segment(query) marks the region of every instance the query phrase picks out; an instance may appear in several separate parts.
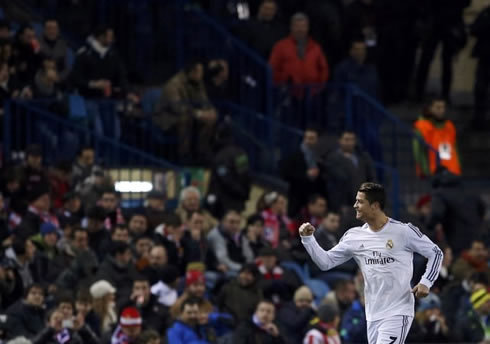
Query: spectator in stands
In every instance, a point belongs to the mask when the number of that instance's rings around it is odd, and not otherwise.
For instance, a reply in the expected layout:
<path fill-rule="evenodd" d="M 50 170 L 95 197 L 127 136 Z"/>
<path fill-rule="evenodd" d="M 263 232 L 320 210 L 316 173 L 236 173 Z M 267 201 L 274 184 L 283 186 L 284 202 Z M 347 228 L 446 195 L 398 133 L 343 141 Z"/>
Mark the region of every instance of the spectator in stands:
<path fill-rule="evenodd" d="M 230 88 L 228 83 L 229 77 L 229 66 L 228 62 L 224 59 L 218 59 L 209 60 L 206 67 L 205 75 L 204 79 L 206 92 L 210 100 L 225 100 L 229 99 L 231 95 Z"/>
<path fill-rule="evenodd" d="M 128 228 L 122 225 L 118 225 L 112 229 L 111 234 L 111 239 L 113 243 L 118 242 L 122 242 L 128 244 L 130 244 L 131 239 L 130 237 Z"/>
<path fill-rule="evenodd" d="M 317 129 L 309 126 L 304 133 L 303 140 L 299 149 L 283 160 L 280 164 L 280 172 L 283 179 L 289 183 L 288 196 L 288 215 L 293 218 L 297 216 L 302 208 L 307 205 L 309 196 L 315 194 L 326 195 L 325 184 L 321 177 L 321 167 L 318 162 L 318 158 L 315 153 L 318 142 L 319 133 Z"/>
<path fill-rule="evenodd" d="M 335 285 L 335 289 L 329 292 L 325 297 L 322 302 L 322 304 L 328 304 L 332 306 L 337 309 L 339 313 L 340 319 L 342 319 L 343 315 L 351 306 L 356 297 L 356 290 L 354 282 L 351 280 L 339 280 Z"/>
<path fill-rule="evenodd" d="M 424 95 L 429 69 L 439 43 L 442 43 L 442 89 L 441 98 L 449 102 L 450 100 L 450 91 L 452 79 L 453 58 L 459 51 L 463 49 L 467 42 L 465 25 L 463 19 L 463 10 L 470 5 L 471 0 L 445 2 L 435 1 L 428 3 L 426 23 L 427 28 L 422 41 L 422 52 L 416 74 L 416 90 L 418 98 L 422 99 Z"/>
<path fill-rule="evenodd" d="M 159 127 L 163 130 L 172 130 L 179 136 L 179 157 L 183 163 L 189 163 L 197 161 L 197 159 L 203 159 L 203 162 L 211 157 L 211 142 L 215 124 L 217 119 L 217 115 L 216 110 L 209 101 L 203 81 L 204 73 L 204 68 L 202 62 L 190 62 L 184 70 L 178 73 L 165 83 L 163 87 L 162 92 L 153 121 Z M 191 146 L 194 130 L 197 136 L 196 148 Z M 198 151 L 194 157 L 192 152 L 194 148 Z M 196 161 L 191 159 L 196 157 Z"/>
<path fill-rule="evenodd" d="M 147 195 L 144 210 L 143 212 L 148 222 L 148 229 L 151 233 L 159 225 L 164 222 L 165 217 L 166 213 L 165 205 L 166 197 L 165 193 L 157 190 L 151 190 Z"/>
<path fill-rule="evenodd" d="M 207 239 L 211 250 L 214 254 L 217 264 L 219 270 L 226 272 L 232 275 L 236 275 L 237 272 L 242 269 L 244 263 L 252 261 L 253 254 L 249 248 L 243 246 L 239 235 L 240 229 L 241 217 L 239 213 L 233 210 L 229 210 L 225 214 L 220 224 L 216 227 L 208 234 Z"/>
<path fill-rule="evenodd" d="M 184 237 L 184 227 L 182 222 L 177 214 L 169 214 L 164 221 L 165 222 L 156 229 L 157 236 L 155 240 L 165 246 L 168 256 L 168 263 L 178 268 L 181 273 L 184 274 L 186 267 L 189 262 L 198 261 L 201 256 L 201 252 L 194 241 L 187 240 Z"/>
<path fill-rule="evenodd" d="M 209 212 L 201 208 L 202 199 L 201 198 L 201 193 L 197 187 L 193 186 L 189 186 L 181 190 L 179 198 L 179 203 L 178 207 L 175 212 L 181 219 L 183 223 L 187 223 L 191 214 L 197 210 L 201 210 L 205 221 L 203 230 L 206 235 L 210 230 L 217 226 L 218 222 Z"/>
<path fill-rule="evenodd" d="M 432 214 L 428 224 L 429 230 L 434 230 L 438 224 L 442 225 L 445 238 L 457 257 L 465 249 L 469 248 L 473 240 L 484 234 L 482 223 L 485 212 L 485 205 L 481 198 L 473 192 L 466 189 L 460 177 L 453 174 L 441 166 L 437 171 L 434 177 L 432 185 L 434 189 L 432 193 Z"/>
<path fill-rule="evenodd" d="M 224 125 L 218 129 L 217 140 L 220 146 L 215 155 L 211 174 L 211 178 L 208 191 L 207 204 L 213 211 L 215 217 L 221 218 L 226 211 L 232 209 L 240 212 L 244 210 L 246 201 L 248 201 L 251 187 L 251 179 L 249 165 L 249 159 L 246 151 L 234 142 L 231 129 L 228 125 Z"/>
<path fill-rule="evenodd" d="M 217 300 L 217 305 L 220 311 L 232 314 L 237 324 L 238 323 L 249 320 L 257 304 L 262 298 L 263 294 L 261 289 L 258 286 L 258 280 L 260 277 L 260 272 L 255 264 L 246 264 L 241 269 L 238 276 L 225 284 L 220 291 Z"/>
<path fill-rule="evenodd" d="M 480 238 L 475 238 L 472 242 L 470 248 L 463 251 L 459 257 L 452 266 L 452 272 L 456 280 L 463 280 L 465 275 L 472 274 L 478 272 L 485 273 L 490 279 L 490 269 L 488 265 L 489 254 L 488 253 L 488 248 L 486 247 L 484 239 Z"/>
<path fill-rule="evenodd" d="M 28 237 L 38 234 L 42 223 L 51 221 L 52 222 L 57 222 L 55 218 L 54 220 L 49 213 L 50 205 L 49 188 L 45 183 L 34 184 L 28 195 L 28 199 L 29 205 L 26 213 L 23 217 L 20 225 L 16 230 L 18 235 Z"/>
<path fill-rule="evenodd" d="M 291 19 L 290 36 L 281 40 L 274 45 L 269 60 L 273 73 L 274 81 L 279 84 L 290 83 L 295 85 L 316 84 L 320 84 L 326 82 L 329 77 L 329 73 L 327 61 L 318 43 L 308 36 L 309 24 L 309 18 L 303 13 L 296 13 Z"/>
<path fill-rule="evenodd" d="M 474 96 L 474 106 L 473 127 L 478 130 L 483 130 L 489 128 L 489 118 L 487 114 L 488 107 L 487 104 L 490 81 L 490 37 L 487 32 L 490 28 L 490 5 L 480 13 L 470 28 L 471 34 L 477 38 L 477 42 L 473 50 L 472 56 L 478 58 L 478 63 L 475 75 Z"/>
<path fill-rule="evenodd" d="M 43 330 L 38 333 L 33 339 L 33 343 L 40 344 L 45 344 L 52 343 L 54 338 L 64 338 L 66 344 L 77 344 L 79 343 L 96 344 L 100 343 L 98 337 L 94 334 L 90 328 L 80 321 L 80 316 L 67 321 L 71 324 L 69 325 L 65 322 L 68 320 L 63 318 L 63 314 L 59 309 L 54 309 L 49 312 L 47 323 Z"/>
<path fill-rule="evenodd" d="M 62 96 L 61 89 L 62 88 L 61 81 L 55 59 L 49 57 L 42 58 L 41 68 L 37 72 L 34 79 L 34 94 L 36 98 L 47 98 L 55 100 L 61 100 Z"/>
<path fill-rule="evenodd" d="M 130 238 L 129 242 L 132 246 L 136 270 L 140 271 L 146 267 L 149 263 L 150 254 L 151 250 L 155 243 L 151 236 L 144 235 L 134 238 Z"/>
<path fill-rule="evenodd" d="M 279 248 L 281 257 L 283 257 L 286 251 L 292 247 L 292 243 L 289 239 L 295 234 L 295 223 L 286 215 L 287 209 L 287 201 L 285 197 L 277 192 L 273 191 L 265 194 L 265 199 L 266 209 L 261 212 L 264 219 L 264 233 L 263 235 L 266 241 L 274 248 Z"/>
<path fill-rule="evenodd" d="M 58 73 L 58 79 L 62 82 L 66 80 L 70 71 L 70 67 L 67 60 L 68 56 L 68 45 L 60 36 L 58 20 L 51 18 L 44 20 L 43 34 L 39 40 L 40 46 L 40 51 L 41 55 L 48 58 L 54 62 Z"/>
<path fill-rule="evenodd" d="M 271 53 L 272 48 L 274 44 L 287 35 L 287 29 L 279 19 L 277 15 L 278 9 L 278 5 L 276 0 L 262 0 L 258 10 L 257 16 L 253 18 L 244 26 L 243 31 L 240 35 L 247 44 L 265 59 L 268 59 Z"/>
<path fill-rule="evenodd" d="M 142 212 L 137 211 L 132 213 L 130 217 L 129 216 L 128 227 L 129 233 L 133 239 L 141 236 L 150 234 L 148 230 L 148 220 L 146 216 L 147 215 L 142 214 Z"/>
<path fill-rule="evenodd" d="M 0 63 L 9 63 L 11 58 L 12 50 L 11 24 L 5 19 L 1 19 L 0 22 Z"/>
<path fill-rule="evenodd" d="M 97 254 L 99 261 L 102 261 L 104 257 L 109 249 L 111 241 L 111 236 L 109 232 L 105 229 L 104 222 L 106 218 L 106 214 L 104 209 L 100 206 L 96 206 L 89 209 L 87 213 L 86 226 L 89 238 L 89 245 L 92 250 Z"/>
<path fill-rule="evenodd" d="M 70 179 L 71 167 L 69 163 L 61 161 L 49 169 L 48 176 L 51 192 L 51 198 L 54 208 L 59 211 L 59 209 L 63 207 L 63 200 L 65 195 L 69 193 L 70 187 L 69 183 Z M 75 213 L 76 212 L 80 209 L 76 209 Z M 70 197 L 74 197 L 71 194 Z M 63 216 L 63 213 L 59 214 Z"/>
<path fill-rule="evenodd" d="M 441 305 L 439 297 L 432 292 L 428 297 L 421 300 L 416 313 L 415 319 L 419 324 L 424 332 L 423 343 L 443 343 L 448 341 L 449 331 L 445 318 L 440 309 Z"/>
<path fill-rule="evenodd" d="M 93 330 L 100 335 L 111 330 L 113 326 L 117 321 L 117 316 L 115 304 L 115 296 L 116 290 L 110 283 L 105 280 L 99 280 L 90 286 L 90 294 L 93 300 L 92 305 L 97 321 L 98 327 Z"/>
<path fill-rule="evenodd" d="M 356 283 L 356 287 L 359 297 L 358 299 L 354 300 L 352 304 L 344 313 L 341 320 L 340 333 L 342 339 L 342 343 L 346 344 L 363 343 L 368 342 L 367 335 L 367 324 L 365 312 L 364 286 L 364 282 L 360 273 L 359 274 L 360 278 L 355 278 L 361 283 Z"/>
<path fill-rule="evenodd" d="M 333 80 L 337 82 L 346 83 L 352 83 L 356 85 L 365 92 L 378 99 L 380 95 L 380 89 L 378 73 L 376 68 L 374 65 L 366 63 L 367 53 L 367 48 L 366 43 L 362 40 L 354 40 L 351 44 L 348 57 L 339 63 L 335 68 Z"/>
<path fill-rule="evenodd" d="M 29 192 L 34 190 L 40 185 L 44 186 L 45 183 L 48 188 L 49 182 L 45 169 L 43 167 L 43 154 L 42 147 L 37 144 L 32 144 L 26 147 L 26 158 L 25 163 L 21 167 L 19 173 L 21 176 L 22 191 L 24 192 L 24 197 L 28 197 Z"/>
<path fill-rule="evenodd" d="M 326 198 L 319 194 L 313 194 L 309 196 L 309 197 L 307 206 L 302 209 L 297 222 L 300 223 L 308 222 L 317 227 L 321 224 L 327 212 L 327 202 Z"/>
<path fill-rule="evenodd" d="M 111 98 L 124 97 L 132 95 L 129 91 L 129 86 L 124 65 L 118 53 L 113 47 L 114 37 L 114 30 L 106 25 L 95 29 L 92 35 L 87 38 L 86 43 L 77 53 L 74 64 L 71 76 L 74 87 L 79 91 L 82 96 L 93 98 Z"/>
<path fill-rule="evenodd" d="M 454 174 L 461 175 L 461 168 L 457 145 L 457 138 L 455 125 L 452 121 L 446 118 L 446 103 L 444 99 L 438 98 L 432 98 L 427 102 L 422 115 L 414 124 L 415 132 L 417 136 L 413 140 L 414 151 L 418 177 L 426 177 L 435 173 L 437 166 L 437 159 L 435 151 L 439 154 L 440 164 L 445 167 Z M 430 147 L 425 147 L 419 140 L 424 140 Z"/>
<path fill-rule="evenodd" d="M 119 225 L 124 225 L 125 221 L 123 216 L 122 211 L 119 205 L 120 197 L 118 193 L 113 186 L 102 191 L 101 197 L 99 201 L 100 206 L 105 210 L 107 217 L 105 220 L 105 225 L 106 229 L 110 230 Z"/>
<path fill-rule="evenodd" d="M 132 258 L 132 254 L 129 244 L 122 242 L 114 242 L 112 246 L 111 254 L 105 258 L 98 270 L 96 275 L 95 280 L 101 280 L 103 279 L 107 281 L 112 285 L 117 286 L 117 298 L 118 302 L 125 300 L 130 296 L 133 282 L 132 279 L 136 272 L 134 266 L 131 262 Z"/>
<path fill-rule="evenodd" d="M 345 23 L 349 23 L 345 27 L 345 35 L 348 39 L 346 43 L 351 42 L 358 37 L 362 37 L 369 48 L 373 48 L 377 46 L 378 42 L 377 24 L 376 8 L 373 0 L 355 0 L 345 7 Z"/>
<path fill-rule="evenodd" d="M 271 301 L 263 300 L 257 304 L 253 317 L 249 317 L 239 325 L 235 332 L 234 343 L 240 344 L 253 343 L 272 343 L 276 344 L 285 343 L 285 339 L 274 322 L 276 310 L 274 305 Z"/>
<path fill-rule="evenodd" d="M 326 216 L 322 220 L 317 231 L 315 231 L 314 235 L 320 246 L 325 250 L 329 250 L 335 246 L 338 242 L 340 240 L 341 234 L 339 231 L 340 227 L 340 214 L 332 211 L 329 211 Z"/>
<path fill-rule="evenodd" d="M 143 320 L 143 329 L 153 329 L 159 333 L 163 333 L 169 324 L 169 316 L 167 307 L 166 307 L 159 303 L 156 296 L 151 293 L 151 288 L 149 280 L 144 276 L 139 274 L 134 277 L 132 291 L 129 303 L 126 301 L 127 306 L 120 307 L 123 309 L 129 306 L 135 307 L 140 313 Z"/>
<path fill-rule="evenodd" d="M 34 278 L 32 269 L 32 265 L 31 265 L 34 261 L 36 253 L 36 248 L 30 239 L 23 238 L 16 235 L 13 240 L 10 248 L 6 250 L 5 254 L 7 258 L 11 259 L 14 270 L 14 272 L 20 276 L 20 280 L 19 281 L 22 287 L 21 290 L 25 290 L 34 282 Z"/>
<path fill-rule="evenodd" d="M 33 97 L 30 88 L 26 87 L 22 88 L 18 82 L 16 78 L 9 73 L 9 65 L 6 63 L 0 63 L 0 105 L 2 105 L 2 114 L 3 112 L 3 105 L 6 100 L 18 98 L 28 100 Z"/>
<path fill-rule="evenodd" d="M 441 309 L 446 318 L 448 326 L 453 329 L 460 319 L 461 314 L 467 313 L 472 308 L 468 301 L 470 298 L 472 292 L 483 288 L 487 288 L 489 280 L 487 273 L 474 273 L 472 274 L 466 274 L 463 280 L 454 280 L 447 285 L 442 292 L 441 297 Z"/>
<path fill-rule="evenodd" d="M 152 286 L 158 282 L 160 277 L 162 273 L 163 268 L 167 265 L 168 261 L 167 251 L 164 245 L 156 245 L 151 248 L 149 259 L 149 265 L 143 269 L 142 273 L 147 277 L 149 281 Z"/>
<path fill-rule="evenodd" d="M 72 185 L 75 189 L 80 185 L 86 181 L 86 179 L 93 175 L 94 171 L 99 168 L 95 163 L 95 151 L 93 147 L 89 146 L 82 146 L 78 151 L 76 160 L 73 165 L 72 170 Z"/>
<path fill-rule="evenodd" d="M 177 300 L 178 296 L 177 291 L 180 281 L 180 277 L 181 273 L 176 267 L 171 265 L 166 265 L 163 269 L 158 281 L 156 284 L 152 285 L 151 290 L 152 294 L 156 295 L 158 299 L 158 302 L 165 306 L 165 307 L 170 308 Z"/>
<path fill-rule="evenodd" d="M 33 284 L 28 288 L 26 289 L 25 298 L 12 305 L 7 311 L 7 315 L 11 318 L 11 332 L 13 336 L 18 336 L 22 335 L 30 337 L 34 336 L 44 328 L 45 313 L 44 306 L 45 292 L 41 285 Z"/>
<path fill-rule="evenodd" d="M 207 303 L 212 307 L 212 304 L 208 301 L 204 301 L 206 292 L 205 277 L 203 272 L 199 270 L 193 270 L 191 269 L 186 272 L 185 281 L 185 289 L 181 296 L 177 300 L 172 306 L 170 310 L 171 315 L 174 319 L 178 317 L 182 303 L 187 299 L 192 298 L 196 298 L 202 300 Z"/>
<path fill-rule="evenodd" d="M 160 334 L 155 331 L 151 330 L 145 330 L 139 335 L 136 343 L 139 344 L 160 344 L 161 342 Z"/>
<path fill-rule="evenodd" d="M 98 266 L 98 260 L 96 254 L 90 248 L 88 244 L 89 242 L 88 234 L 86 230 L 80 227 L 75 227 L 73 231 L 73 238 L 71 238 L 66 254 L 70 256 L 72 260 L 69 267 L 59 274 L 56 284 L 61 288 L 67 290 L 72 290 L 79 288 L 89 287 L 91 283 Z"/>
<path fill-rule="evenodd" d="M 38 254 L 35 261 L 36 269 L 39 273 L 38 282 L 49 285 L 53 284 L 58 276 L 66 267 L 67 263 L 65 258 L 57 247 L 57 243 L 61 232 L 59 228 L 50 222 L 45 222 L 40 227 L 40 233 L 32 237 L 32 242 L 36 245 Z"/>
<path fill-rule="evenodd" d="M 61 227 L 63 221 L 72 225 L 79 224 L 82 215 L 81 208 L 82 207 L 80 195 L 75 192 L 69 191 L 64 193 L 61 199 L 62 203 L 58 213 L 58 218 L 60 222 Z"/>
<path fill-rule="evenodd" d="M 341 317 L 339 315 L 339 311 L 335 306 L 328 304 L 322 304 L 318 310 L 318 317 L 312 320 L 306 333 L 304 339 L 303 343 L 316 343 L 321 344 L 340 343 L 340 338 L 338 330 Z"/>
<path fill-rule="evenodd" d="M 40 64 L 40 44 L 36 36 L 33 28 L 28 24 L 21 26 L 17 32 L 12 53 L 12 61 L 14 62 L 15 74 L 22 86 L 26 86 L 32 83 L 35 74 Z"/>
<path fill-rule="evenodd" d="M 118 325 L 112 334 L 110 341 L 113 344 L 135 344 L 137 339 L 140 334 L 142 330 L 143 320 L 141 315 L 137 308 L 133 307 L 127 307 L 122 310 L 119 321 Z"/>
<path fill-rule="evenodd" d="M 278 306 L 286 301 L 291 299 L 295 291 L 301 284 L 296 274 L 292 271 L 282 267 L 279 264 L 280 262 L 277 256 L 277 251 L 271 248 L 266 247 L 261 250 L 258 255 L 256 261 L 261 277 L 259 282 L 259 286 L 262 290 L 265 298 L 272 300 L 273 303 Z"/>
<path fill-rule="evenodd" d="M 490 326 L 488 321 L 490 313 L 490 295 L 485 287 L 473 292 L 470 298 L 472 309 L 459 319 L 453 331 L 452 338 L 450 338 L 461 342 L 480 343 L 484 343 L 488 342 L 488 334 L 490 330 Z"/>
<path fill-rule="evenodd" d="M 293 301 L 283 304 L 279 309 L 277 319 L 284 337 L 288 339 L 288 343 L 301 343 L 305 332 L 310 321 L 315 317 L 316 313 L 313 307 L 313 295 L 310 289 L 305 286 L 301 286 L 295 291 Z"/>
<path fill-rule="evenodd" d="M 361 183 L 365 181 L 370 181 L 372 182 L 376 180 L 374 165 L 371 158 L 367 152 L 361 151 L 357 145 L 357 136 L 352 130 L 344 130 L 341 134 L 338 143 L 338 148 L 332 151 L 326 155 L 325 162 L 327 173 L 327 178 L 329 181 L 329 198 L 333 201 L 330 208 L 335 209 L 350 208 L 354 202 L 356 193 Z"/>
<path fill-rule="evenodd" d="M 199 331 L 203 339 L 210 343 L 216 342 L 220 343 L 234 340 L 233 339 L 233 334 L 232 330 L 234 326 L 234 322 L 232 316 L 226 313 L 220 313 L 213 310 L 213 306 L 211 303 L 201 300 L 199 307 L 199 315 L 198 319 L 199 327 Z"/>
<path fill-rule="evenodd" d="M 242 242 L 244 246 L 249 246 L 253 253 L 253 258 L 257 257 L 258 253 L 262 248 L 270 246 L 268 242 L 263 239 L 264 223 L 264 218 L 259 214 L 253 214 L 247 218 L 246 227 L 242 230 L 241 234 Z"/>
<path fill-rule="evenodd" d="M 210 253 L 207 238 L 203 230 L 204 224 L 204 217 L 201 211 L 195 211 L 192 215 L 185 227 L 184 240 L 189 242 L 189 248 L 194 252 L 193 257 L 196 261 L 200 261 L 205 262 L 208 258 Z"/>
<path fill-rule="evenodd" d="M 171 328 L 167 331 L 166 336 L 167 342 L 170 343 L 180 344 L 189 343 L 203 344 L 207 342 L 200 339 L 199 334 L 197 329 L 199 312 L 199 306 L 200 300 L 195 298 L 189 298 L 182 303 L 178 320 L 175 321 Z"/>

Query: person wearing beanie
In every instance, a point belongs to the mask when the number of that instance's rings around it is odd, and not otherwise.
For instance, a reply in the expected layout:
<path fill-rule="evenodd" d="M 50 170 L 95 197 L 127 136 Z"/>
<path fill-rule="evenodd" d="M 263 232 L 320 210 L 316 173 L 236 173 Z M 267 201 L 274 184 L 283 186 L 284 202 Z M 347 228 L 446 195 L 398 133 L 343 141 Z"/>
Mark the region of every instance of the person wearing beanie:
<path fill-rule="evenodd" d="M 89 290 L 91 296 L 93 300 L 92 304 L 94 312 L 100 325 L 99 329 L 94 329 L 97 333 L 101 334 L 110 330 L 117 321 L 117 318 L 115 306 L 115 296 L 116 290 L 107 280 L 99 280 L 92 284 Z"/>
<path fill-rule="evenodd" d="M 293 301 L 285 303 L 279 310 L 277 320 L 286 338 L 290 338 L 292 343 L 301 343 L 303 339 L 303 335 L 307 328 L 310 321 L 315 317 L 316 313 L 313 307 L 313 300 L 314 300 L 312 291 L 306 286 L 302 286 L 295 290 Z"/>
<path fill-rule="evenodd" d="M 303 341 L 304 344 L 340 344 L 341 342 L 338 331 L 338 327 L 340 322 L 339 312 L 337 308 L 330 304 L 323 304 L 318 308 L 317 317 L 310 321 L 310 329 L 307 331 Z"/>
<path fill-rule="evenodd" d="M 469 300 L 472 306 L 472 309 L 464 314 L 458 319 L 451 337 L 455 342 L 476 343 L 486 343 L 490 341 L 490 294 L 486 288 L 479 288 L 481 289 L 474 290 L 471 295 Z"/>
<path fill-rule="evenodd" d="M 135 343 L 142 330 L 143 320 L 139 311 L 136 307 L 127 307 L 122 310 L 120 317 L 118 325 L 112 334 L 110 342 L 113 344 L 131 344 Z"/>
<path fill-rule="evenodd" d="M 188 270 L 186 274 L 185 289 L 181 296 L 177 300 L 170 310 L 172 318 L 176 319 L 180 311 L 180 306 L 182 305 L 183 301 L 191 297 L 200 299 L 205 300 L 206 289 L 205 278 L 204 273 L 200 270 Z M 208 303 L 210 301 L 204 301 Z"/>
<path fill-rule="evenodd" d="M 217 303 L 218 308 L 222 311 L 233 315 L 234 318 L 237 323 L 247 320 L 254 311 L 255 306 L 263 297 L 262 291 L 258 286 L 257 282 L 260 277 L 260 272 L 255 264 L 246 264 L 241 269 L 237 277 L 225 284 L 222 288 L 218 296 Z"/>

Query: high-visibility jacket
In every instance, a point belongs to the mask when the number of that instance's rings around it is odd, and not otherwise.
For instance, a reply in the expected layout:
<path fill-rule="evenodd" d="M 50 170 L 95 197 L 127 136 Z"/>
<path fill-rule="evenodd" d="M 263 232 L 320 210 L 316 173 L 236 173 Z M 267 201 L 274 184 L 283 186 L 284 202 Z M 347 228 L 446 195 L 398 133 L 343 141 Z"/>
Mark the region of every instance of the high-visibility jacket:
<path fill-rule="evenodd" d="M 448 169 L 452 174 L 461 175 L 461 169 L 459 155 L 457 150 L 456 137 L 456 130 L 452 121 L 447 120 L 439 124 L 432 120 L 421 116 L 413 125 L 418 135 L 425 140 L 425 142 L 435 149 L 439 154 L 440 160 L 440 164 Z M 437 160 L 435 152 L 431 149 L 426 149 L 425 153 L 420 147 L 419 140 L 414 139 L 414 150 L 417 167 L 417 175 L 422 176 L 433 175 L 437 167 Z"/>

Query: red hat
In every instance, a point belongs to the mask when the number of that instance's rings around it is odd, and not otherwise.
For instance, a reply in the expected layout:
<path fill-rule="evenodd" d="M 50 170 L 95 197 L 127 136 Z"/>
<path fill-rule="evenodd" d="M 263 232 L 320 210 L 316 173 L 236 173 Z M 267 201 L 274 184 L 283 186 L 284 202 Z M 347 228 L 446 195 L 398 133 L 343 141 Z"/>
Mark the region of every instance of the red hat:
<path fill-rule="evenodd" d="M 189 286 L 195 283 L 205 283 L 205 278 L 203 272 L 198 270 L 191 270 L 186 272 L 186 286 Z"/>
<path fill-rule="evenodd" d="M 421 196 L 417 202 L 416 204 L 416 208 L 419 209 L 425 205 L 431 202 L 431 198 L 432 198 L 430 194 L 426 194 L 422 196 Z"/>
<path fill-rule="evenodd" d="M 142 320 L 139 310 L 134 307 L 126 307 L 122 312 L 120 318 L 120 324 L 122 327 L 126 327 L 141 326 L 142 324 Z"/>

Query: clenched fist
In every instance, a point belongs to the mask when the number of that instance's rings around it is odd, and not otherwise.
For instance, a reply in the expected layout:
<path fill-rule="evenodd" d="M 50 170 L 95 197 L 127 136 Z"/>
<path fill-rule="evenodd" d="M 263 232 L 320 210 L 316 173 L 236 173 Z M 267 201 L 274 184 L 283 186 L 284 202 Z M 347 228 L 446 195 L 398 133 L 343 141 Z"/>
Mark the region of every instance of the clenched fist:
<path fill-rule="evenodd" d="M 299 234 L 302 236 L 312 236 L 315 231 L 315 227 L 311 225 L 311 224 L 307 222 L 308 223 L 303 223 L 299 228 Z"/>

